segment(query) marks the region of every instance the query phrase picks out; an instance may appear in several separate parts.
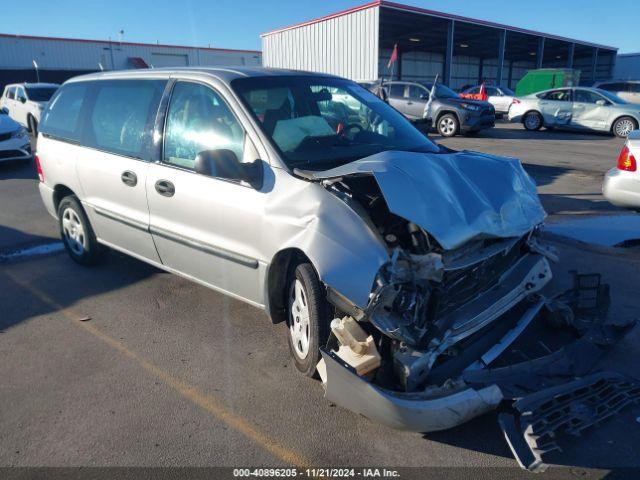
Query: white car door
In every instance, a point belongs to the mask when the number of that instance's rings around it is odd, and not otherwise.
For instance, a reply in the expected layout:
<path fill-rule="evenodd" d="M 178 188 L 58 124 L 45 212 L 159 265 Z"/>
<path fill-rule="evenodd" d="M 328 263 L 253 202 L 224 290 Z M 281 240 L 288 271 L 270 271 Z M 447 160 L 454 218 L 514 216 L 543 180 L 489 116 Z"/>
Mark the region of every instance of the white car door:
<path fill-rule="evenodd" d="M 611 102 L 595 92 L 589 90 L 577 88 L 574 92 L 573 112 L 571 121 L 571 125 L 576 127 L 597 130 L 607 130 L 608 121 L 610 110 Z"/>
<path fill-rule="evenodd" d="M 28 101 L 26 93 L 22 86 L 18 86 L 16 89 L 16 96 L 15 100 L 12 114 L 12 118 L 22 125 L 26 126 L 27 122 L 28 105 Z"/>
<path fill-rule="evenodd" d="M 547 92 L 540 97 L 537 103 L 544 118 L 545 125 L 552 126 L 560 126 L 569 125 L 573 114 L 572 99 L 572 94 L 571 89 L 560 89 Z"/>
<path fill-rule="evenodd" d="M 9 113 L 9 115 L 12 119 L 16 120 L 14 114 L 16 103 L 15 97 L 16 93 L 16 86 L 12 86 L 7 88 L 6 92 L 6 96 L 4 98 L 4 106 Z"/>

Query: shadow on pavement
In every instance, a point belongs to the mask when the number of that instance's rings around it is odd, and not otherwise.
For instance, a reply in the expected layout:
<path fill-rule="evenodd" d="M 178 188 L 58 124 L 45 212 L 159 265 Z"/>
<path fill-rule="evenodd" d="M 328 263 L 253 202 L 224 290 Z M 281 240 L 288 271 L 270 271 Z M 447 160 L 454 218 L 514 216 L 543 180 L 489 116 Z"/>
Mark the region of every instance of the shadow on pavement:
<path fill-rule="evenodd" d="M 54 238 L 31 234 L 20 230 L 0 225 L 0 254 L 14 251 L 38 245 L 42 245 L 54 242 L 59 241 L 59 238 Z"/>
<path fill-rule="evenodd" d="M 71 307 L 82 299 L 125 288 L 161 271 L 156 268 L 126 255 L 111 251 L 100 265 L 86 268 L 75 263 L 62 251 L 61 253 L 27 258 L 0 264 L 0 331 L 6 330 L 24 321 L 36 316 L 56 313 L 63 308 Z M 7 227 L 0 227 L 0 235 L 10 234 L 15 235 L 20 234 Z M 27 244 L 38 245 L 39 237 L 21 234 L 29 238 Z M 50 239 L 46 238 L 46 243 L 51 243 Z"/>
<path fill-rule="evenodd" d="M 0 163 L 0 181 L 4 180 L 27 179 L 37 179 L 37 175 L 34 167 L 33 160 L 28 161 L 4 162 Z"/>

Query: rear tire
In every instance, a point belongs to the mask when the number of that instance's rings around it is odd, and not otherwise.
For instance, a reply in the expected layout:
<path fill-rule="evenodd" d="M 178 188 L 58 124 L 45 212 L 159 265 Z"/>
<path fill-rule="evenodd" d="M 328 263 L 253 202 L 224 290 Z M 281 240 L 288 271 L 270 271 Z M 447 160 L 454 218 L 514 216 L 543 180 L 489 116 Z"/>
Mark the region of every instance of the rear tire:
<path fill-rule="evenodd" d="M 439 134 L 444 137 L 453 137 L 459 133 L 460 127 L 458 119 L 455 115 L 451 114 L 446 114 L 438 119 L 437 125 L 437 129 Z"/>
<path fill-rule="evenodd" d="M 523 120 L 523 124 L 526 130 L 531 131 L 537 131 L 541 129 L 543 125 L 543 118 L 541 114 L 537 112 L 529 112 L 524 116 Z"/>
<path fill-rule="evenodd" d="M 289 347 L 296 368 L 307 377 L 314 377 L 316 373 L 316 367 L 321 357 L 319 347 L 326 345 L 330 330 L 330 308 L 315 270 L 311 264 L 307 262 L 298 265 L 292 273 L 288 282 L 286 303 L 287 309 L 287 335 Z"/>
<path fill-rule="evenodd" d="M 614 122 L 612 127 L 612 131 L 615 136 L 619 138 L 627 138 L 627 137 L 631 131 L 636 130 L 638 126 L 637 122 L 633 118 L 628 116 L 625 116 L 618 119 Z"/>
<path fill-rule="evenodd" d="M 73 196 L 66 196 L 60 203 L 58 209 L 58 217 L 61 237 L 68 254 L 76 263 L 86 266 L 95 264 L 102 260 L 107 249 L 98 243 L 93 230 L 87 217 L 77 197 Z"/>

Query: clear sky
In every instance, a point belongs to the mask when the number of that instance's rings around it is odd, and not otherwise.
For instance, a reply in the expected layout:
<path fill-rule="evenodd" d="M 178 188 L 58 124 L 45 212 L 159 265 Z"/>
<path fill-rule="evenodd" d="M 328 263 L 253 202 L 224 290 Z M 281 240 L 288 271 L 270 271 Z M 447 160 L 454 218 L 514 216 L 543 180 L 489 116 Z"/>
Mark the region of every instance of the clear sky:
<path fill-rule="evenodd" d="M 87 38 L 95 39 L 118 38 L 118 31 L 124 30 L 124 41 L 221 47 L 225 48 L 260 49 L 260 33 L 362 4 L 369 0 L 162 0 L 30 0 L 15 11 L 20 15 L 0 19 L 0 33 Z M 614 2 L 593 0 L 395 0 L 398 2 L 564 36 L 621 48 L 620 53 L 640 51 L 640 0 L 618 0 Z"/>

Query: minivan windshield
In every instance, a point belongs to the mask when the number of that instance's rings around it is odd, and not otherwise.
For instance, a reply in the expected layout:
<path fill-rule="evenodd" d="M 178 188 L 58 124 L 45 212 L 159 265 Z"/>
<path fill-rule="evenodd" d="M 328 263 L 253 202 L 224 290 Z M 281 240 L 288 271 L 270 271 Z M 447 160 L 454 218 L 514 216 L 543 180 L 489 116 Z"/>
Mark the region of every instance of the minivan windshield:
<path fill-rule="evenodd" d="M 45 102 L 49 101 L 58 88 L 54 87 L 26 87 L 26 92 L 29 100 L 37 102 Z"/>
<path fill-rule="evenodd" d="M 447 86 L 440 84 L 436 84 L 436 98 L 446 99 L 447 98 L 460 98 L 458 94 Z M 434 83 L 421 82 L 422 85 L 430 91 L 431 91 Z"/>
<path fill-rule="evenodd" d="M 243 78 L 232 81 L 232 86 L 258 121 L 266 134 L 277 148 L 288 166 L 314 170 L 324 170 L 342 165 L 384 151 L 397 150 L 436 153 L 440 149 L 405 119 L 401 114 L 361 86 L 351 81 L 335 78 L 292 75 L 288 76 Z"/>

